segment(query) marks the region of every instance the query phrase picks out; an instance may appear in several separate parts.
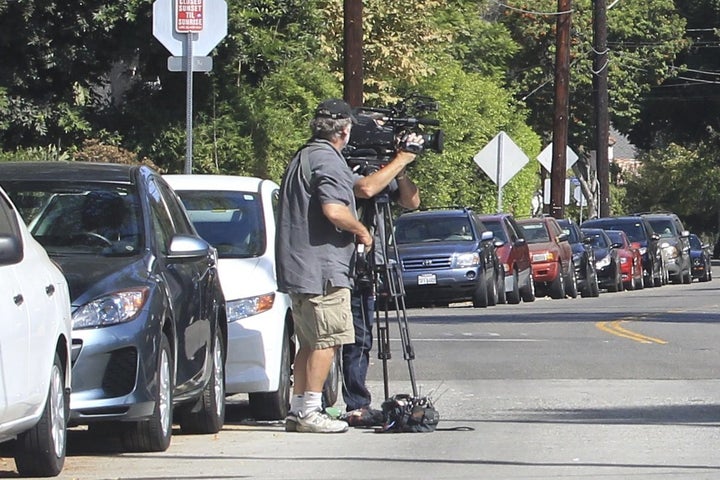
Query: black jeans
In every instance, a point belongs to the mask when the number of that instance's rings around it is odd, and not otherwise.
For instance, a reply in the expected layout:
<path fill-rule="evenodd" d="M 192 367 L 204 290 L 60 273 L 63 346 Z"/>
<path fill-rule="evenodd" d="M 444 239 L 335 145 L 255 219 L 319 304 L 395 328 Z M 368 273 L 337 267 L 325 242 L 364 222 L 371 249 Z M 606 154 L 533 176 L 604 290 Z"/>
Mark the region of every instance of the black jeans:
<path fill-rule="evenodd" d="M 361 292 L 354 290 L 351 297 L 351 304 L 355 334 L 355 343 L 343 345 L 342 352 L 343 386 L 343 397 L 349 411 L 361 408 L 369 408 L 371 403 L 371 395 L 366 386 L 366 380 L 369 363 L 370 353 L 373 343 L 373 328 L 375 316 L 375 296 L 370 292 Z"/>

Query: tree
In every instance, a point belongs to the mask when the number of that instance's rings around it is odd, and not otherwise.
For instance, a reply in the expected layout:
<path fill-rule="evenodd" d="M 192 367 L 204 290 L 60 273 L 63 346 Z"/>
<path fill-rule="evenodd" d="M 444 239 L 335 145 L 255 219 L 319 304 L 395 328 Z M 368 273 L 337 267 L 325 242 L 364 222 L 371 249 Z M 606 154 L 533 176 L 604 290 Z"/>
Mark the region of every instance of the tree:
<path fill-rule="evenodd" d="M 672 0 L 650 0 L 643 2 L 618 2 L 608 13 L 609 81 L 611 123 L 622 132 L 627 132 L 639 116 L 638 104 L 642 95 L 654 85 L 675 74 L 673 61 L 686 43 L 683 36 L 685 21 L 677 12 Z M 552 82 L 554 69 L 556 2 L 552 0 L 525 0 L 512 3 L 512 7 L 499 5 L 495 8 L 502 14 L 499 21 L 508 27 L 514 40 L 521 45 L 521 51 L 511 60 L 507 80 L 508 88 L 514 89 L 531 110 L 530 123 L 546 140 L 551 138 L 553 114 L 553 95 Z M 592 0 L 573 0 L 572 20 L 569 133 L 571 146 L 592 145 L 593 131 L 593 99 L 592 94 L 593 56 Z"/>

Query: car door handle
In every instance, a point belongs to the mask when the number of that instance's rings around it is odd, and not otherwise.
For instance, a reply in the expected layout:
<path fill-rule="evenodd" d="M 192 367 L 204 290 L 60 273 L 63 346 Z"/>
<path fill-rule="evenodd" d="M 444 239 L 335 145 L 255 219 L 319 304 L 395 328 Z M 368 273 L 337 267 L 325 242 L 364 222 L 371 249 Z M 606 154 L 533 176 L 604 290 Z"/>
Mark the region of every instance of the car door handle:
<path fill-rule="evenodd" d="M 13 297 L 13 299 L 14 303 L 18 306 L 22 305 L 24 303 L 24 299 L 22 295 L 23 294 L 19 294 Z"/>
<path fill-rule="evenodd" d="M 52 284 L 50 284 L 46 286 L 45 289 L 47 296 L 52 296 L 55 292 L 55 286 Z"/>

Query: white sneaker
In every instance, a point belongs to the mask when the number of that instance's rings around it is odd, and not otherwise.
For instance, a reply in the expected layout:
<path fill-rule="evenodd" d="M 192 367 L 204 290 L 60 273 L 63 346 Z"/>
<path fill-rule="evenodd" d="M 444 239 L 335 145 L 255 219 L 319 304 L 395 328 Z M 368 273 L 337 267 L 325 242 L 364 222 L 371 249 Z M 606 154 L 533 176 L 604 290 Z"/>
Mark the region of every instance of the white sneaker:
<path fill-rule="evenodd" d="M 303 417 L 298 416 L 296 430 L 298 432 L 321 433 L 341 433 L 348 430 L 348 422 L 333 419 L 323 412 L 318 411 L 314 411 L 307 414 Z"/>

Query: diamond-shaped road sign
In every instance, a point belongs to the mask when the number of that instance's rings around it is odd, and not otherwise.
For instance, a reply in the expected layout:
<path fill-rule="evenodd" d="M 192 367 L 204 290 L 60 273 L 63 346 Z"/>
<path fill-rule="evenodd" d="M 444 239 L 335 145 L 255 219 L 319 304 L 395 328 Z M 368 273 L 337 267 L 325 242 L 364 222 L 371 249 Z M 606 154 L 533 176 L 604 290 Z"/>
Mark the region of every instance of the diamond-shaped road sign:
<path fill-rule="evenodd" d="M 206 56 L 227 34 L 227 5 L 225 0 L 199 0 L 205 3 L 201 11 L 203 16 L 202 21 L 202 29 L 194 33 L 178 33 L 175 23 L 177 19 L 178 0 L 156 0 L 153 4 L 153 35 L 175 56 L 184 56 L 184 47 L 187 36 L 192 34 L 192 55 L 199 57 Z"/>
<path fill-rule="evenodd" d="M 537 159 L 541 164 L 548 172 L 552 172 L 552 165 L 553 143 L 551 142 L 537 157 Z M 566 170 L 569 170 L 575 164 L 578 159 L 578 155 L 568 146 L 566 148 Z"/>
<path fill-rule="evenodd" d="M 480 151 L 473 158 L 476 164 L 501 188 L 528 163 L 529 159 L 525 154 L 512 140 L 505 132 L 501 131 Z"/>

